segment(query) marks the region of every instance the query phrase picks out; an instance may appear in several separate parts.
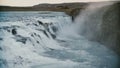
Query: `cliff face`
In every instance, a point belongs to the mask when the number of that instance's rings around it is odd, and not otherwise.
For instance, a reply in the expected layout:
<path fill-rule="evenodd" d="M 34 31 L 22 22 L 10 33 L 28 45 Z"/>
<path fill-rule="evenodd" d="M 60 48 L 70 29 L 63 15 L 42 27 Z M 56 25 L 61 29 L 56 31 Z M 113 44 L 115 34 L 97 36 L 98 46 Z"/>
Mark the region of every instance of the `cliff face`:
<path fill-rule="evenodd" d="M 116 52 L 120 54 L 120 18 L 119 20 L 120 16 L 120 2 L 118 3 L 117 3 L 109 7 L 109 8 L 105 13 L 103 17 L 103 21 L 101 26 L 102 28 L 101 27 L 102 32 L 101 30 L 102 33 L 98 35 L 101 36 L 99 41 L 104 44 L 108 46 L 116 51 L 118 51 Z"/>
<path fill-rule="evenodd" d="M 85 21 L 83 29 L 82 34 L 83 35 L 87 38 L 92 41 L 96 41 L 106 46 L 107 47 L 111 48 L 112 49 L 117 53 L 120 55 L 120 18 L 119 20 L 120 16 L 120 2 L 116 2 L 118 3 L 114 3 L 113 5 L 106 6 L 101 8 L 94 13 L 89 16 L 91 17 L 88 17 Z"/>

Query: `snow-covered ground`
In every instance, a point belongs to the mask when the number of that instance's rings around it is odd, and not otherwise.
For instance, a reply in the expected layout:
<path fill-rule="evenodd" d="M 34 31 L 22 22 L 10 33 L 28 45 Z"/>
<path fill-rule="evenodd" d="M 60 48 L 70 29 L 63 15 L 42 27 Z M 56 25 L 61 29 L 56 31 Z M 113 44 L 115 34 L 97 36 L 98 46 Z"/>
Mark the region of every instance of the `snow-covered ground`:
<path fill-rule="evenodd" d="M 72 25 L 71 17 L 62 12 L 52 12 L 48 11 L 44 12 L 40 11 L 42 12 L 0 12 L 0 68 L 117 68 L 118 58 L 116 54 L 111 50 L 96 42 L 92 42 L 81 36 L 70 32 L 71 30 L 71 23 Z M 67 28 L 67 31 L 63 30 L 67 27 L 70 29 Z M 70 33 L 72 34 L 67 34 Z"/>

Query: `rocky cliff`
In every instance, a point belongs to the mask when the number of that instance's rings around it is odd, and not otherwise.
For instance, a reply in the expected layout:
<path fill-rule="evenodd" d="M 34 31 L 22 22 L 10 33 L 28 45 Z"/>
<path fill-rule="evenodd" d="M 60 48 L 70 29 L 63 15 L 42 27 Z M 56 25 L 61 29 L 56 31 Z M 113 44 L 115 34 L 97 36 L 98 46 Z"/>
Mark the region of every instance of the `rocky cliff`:
<path fill-rule="evenodd" d="M 103 21 L 101 27 L 102 27 L 101 32 L 103 32 L 99 34 L 100 38 L 98 41 L 108 46 L 116 51 L 118 51 L 116 52 L 120 54 L 120 2 L 115 4 L 114 4 L 110 6 L 109 7 L 109 8 L 105 13 L 103 17 Z"/>
<path fill-rule="evenodd" d="M 89 16 L 85 21 L 83 27 L 84 25 L 83 29 L 82 34 L 83 35 L 87 38 L 92 41 L 96 41 L 99 42 L 104 45 L 112 49 L 117 53 L 120 55 L 120 2 L 116 2 L 118 3 L 115 3 L 111 5 L 103 7 L 98 10 L 94 10 L 96 11 L 89 15 Z"/>

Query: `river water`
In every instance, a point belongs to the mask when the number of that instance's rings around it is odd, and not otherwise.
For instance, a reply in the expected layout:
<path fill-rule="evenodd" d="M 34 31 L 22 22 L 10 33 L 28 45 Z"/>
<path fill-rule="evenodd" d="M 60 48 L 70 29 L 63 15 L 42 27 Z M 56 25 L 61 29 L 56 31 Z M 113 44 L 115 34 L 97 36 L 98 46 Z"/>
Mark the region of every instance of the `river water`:
<path fill-rule="evenodd" d="M 71 24 L 73 24 L 70 16 L 69 16 L 62 12 L 41 11 L 37 12 L 30 11 L 28 12 L 19 12 L 15 11 L 17 12 L 0 12 L 0 68 L 117 68 L 118 64 L 118 56 L 111 50 L 101 44 L 97 42 L 91 41 L 84 37 L 74 32 L 74 29 L 70 28 L 72 27 Z"/>

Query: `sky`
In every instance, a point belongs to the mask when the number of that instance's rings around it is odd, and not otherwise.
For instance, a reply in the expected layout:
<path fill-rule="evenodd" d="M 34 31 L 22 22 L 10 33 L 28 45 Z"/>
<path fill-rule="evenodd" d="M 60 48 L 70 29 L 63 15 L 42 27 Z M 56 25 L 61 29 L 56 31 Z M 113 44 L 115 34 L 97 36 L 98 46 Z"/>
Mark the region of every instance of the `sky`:
<path fill-rule="evenodd" d="M 42 3 L 61 3 L 74 2 L 92 2 L 105 1 L 112 1 L 110 0 L 0 0 L 0 5 L 13 6 L 31 6 Z"/>

